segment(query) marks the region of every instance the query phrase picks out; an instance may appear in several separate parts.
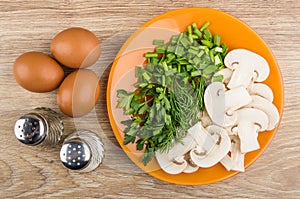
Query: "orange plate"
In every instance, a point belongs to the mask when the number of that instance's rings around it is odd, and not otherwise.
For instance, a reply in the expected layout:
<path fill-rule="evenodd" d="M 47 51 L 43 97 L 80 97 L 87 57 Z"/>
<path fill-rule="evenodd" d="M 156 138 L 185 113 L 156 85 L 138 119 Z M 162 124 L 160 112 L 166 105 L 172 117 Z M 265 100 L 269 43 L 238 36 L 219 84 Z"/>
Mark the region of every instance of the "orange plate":
<path fill-rule="evenodd" d="M 206 8 L 186 8 L 165 13 L 148 21 L 128 39 L 121 49 L 113 64 L 109 78 L 107 92 L 107 102 L 109 117 L 115 136 L 123 149 L 131 160 L 143 170 L 149 174 L 159 179 L 172 183 L 188 185 L 197 185 L 213 183 L 231 177 L 239 172 L 227 171 L 220 163 L 210 168 L 204 169 L 200 168 L 197 172 L 190 174 L 186 174 L 170 175 L 161 170 L 154 158 L 147 166 L 143 166 L 140 160 L 142 152 L 136 151 L 134 145 L 123 145 L 123 132 L 124 126 L 119 122 L 129 118 L 123 114 L 123 110 L 116 108 L 118 100 L 116 91 L 119 89 L 134 90 L 133 84 L 137 81 L 134 75 L 134 70 L 135 66 L 142 66 L 145 60 L 143 54 L 154 49 L 152 43 L 153 39 L 163 39 L 167 41 L 174 35 L 185 30 L 188 25 L 194 22 L 198 22 L 198 27 L 206 21 L 211 23 L 209 28 L 213 34 L 219 34 L 222 40 L 230 49 L 243 48 L 253 51 L 263 56 L 268 62 L 270 66 L 270 74 L 265 83 L 270 86 L 274 93 L 274 100 L 273 102 L 278 109 L 281 117 L 283 109 L 283 85 L 281 75 L 275 59 L 265 42 L 260 38 L 258 34 L 241 21 L 223 12 L 217 10 Z M 260 133 L 258 138 L 261 148 L 253 152 L 245 154 L 245 167 L 247 167 L 257 159 L 267 147 L 275 133 L 279 125 L 271 131 Z"/>

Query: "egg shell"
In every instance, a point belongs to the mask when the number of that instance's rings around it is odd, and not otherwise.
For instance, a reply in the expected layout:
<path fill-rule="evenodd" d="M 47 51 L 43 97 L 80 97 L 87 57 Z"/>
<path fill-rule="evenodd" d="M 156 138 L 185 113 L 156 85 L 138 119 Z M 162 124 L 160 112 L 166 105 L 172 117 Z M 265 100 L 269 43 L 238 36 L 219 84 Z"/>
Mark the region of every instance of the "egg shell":
<path fill-rule="evenodd" d="M 51 52 L 57 61 L 66 66 L 72 68 L 84 68 L 90 66 L 95 63 L 98 59 L 101 51 L 100 47 L 100 43 L 97 37 L 90 31 L 83 28 L 75 27 L 64 30 L 56 35 L 53 39 L 51 43 Z"/>
<path fill-rule="evenodd" d="M 60 65 L 53 59 L 49 56 L 41 52 L 26 52 L 18 57 L 15 61 L 13 66 L 13 70 L 14 76 L 18 84 L 24 88 L 30 91 L 35 92 L 48 92 L 53 90 L 57 88 L 61 82 L 64 76 L 64 72 Z"/>
<path fill-rule="evenodd" d="M 100 93 L 100 87 L 99 80 L 97 76 L 93 71 L 86 69 L 81 69 L 73 72 L 66 77 L 59 88 L 57 96 L 57 102 L 60 109 L 63 113 L 71 117 L 80 117 L 90 112 L 94 107 L 99 97 Z"/>

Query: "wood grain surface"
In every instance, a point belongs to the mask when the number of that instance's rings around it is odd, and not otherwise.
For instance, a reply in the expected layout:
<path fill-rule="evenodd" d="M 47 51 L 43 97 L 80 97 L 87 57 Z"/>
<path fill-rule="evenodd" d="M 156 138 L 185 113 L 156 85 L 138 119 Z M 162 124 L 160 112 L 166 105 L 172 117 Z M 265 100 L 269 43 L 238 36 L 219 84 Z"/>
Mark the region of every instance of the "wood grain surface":
<path fill-rule="evenodd" d="M 134 0 L 117 0 L 113 1 L 103 0 L 64 0 L 60 1 L 50 0 L 39 1 L 19 0 L 14 1 L 0 0 L 0 142 L 0 198 L 133 198 L 300 198 L 300 54 L 300 0 L 284 1 L 275 0 L 269 1 L 242 1 L 154 0 L 150 1 Z M 199 186 L 186 186 L 170 184 L 154 178 L 145 173 L 132 163 L 121 149 L 113 135 L 108 118 L 106 107 L 106 85 L 112 61 L 120 47 L 131 33 L 148 20 L 167 11 L 185 7 L 210 7 L 224 11 L 244 21 L 258 33 L 268 44 L 277 60 L 283 77 L 285 90 L 285 99 L 284 112 L 279 130 L 263 155 L 243 173 L 237 175 L 231 178 L 214 184 Z M 49 107 L 59 112 L 56 102 L 56 91 L 41 94 L 29 92 L 23 89 L 15 82 L 12 72 L 12 68 L 15 58 L 26 51 L 40 51 L 48 53 L 51 40 L 55 34 L 62 30 L 74 26 L 84 27 L 94 32 L 101 41 L 104 47 L 102 67 L 96 71 L 101 78 L 101 86 L 102 92 L 95 111 L 80 119 L 74 119 L 64 116 L 67 133 L 79 128 L 87 128 L 99 134 L 105 143 L 106 154 L 104 162 L 98 169 L 89 173 L 80 173 L 67 170 L 62 165 L 59 159 L 59 146 L 49 150 L 40 150 L 34 147 L 28 147 L 20 144 L 15 138 L 13 131 L 13 126 L 16 119 L 27 111 L 39 106 Z"/>

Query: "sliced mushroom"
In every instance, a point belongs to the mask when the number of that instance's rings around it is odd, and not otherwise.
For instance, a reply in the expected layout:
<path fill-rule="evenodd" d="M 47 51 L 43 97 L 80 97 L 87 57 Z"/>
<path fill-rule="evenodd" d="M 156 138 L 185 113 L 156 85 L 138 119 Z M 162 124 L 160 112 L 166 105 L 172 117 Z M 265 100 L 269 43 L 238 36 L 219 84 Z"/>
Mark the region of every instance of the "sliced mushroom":
<path fill-rule="evenodd" d="M 207 128 L 208 133 L 213 137 L 217 136 L 218 137 L 218 141 L 210 152 L 206 152 L 201 145 L 197 146 L 196 148 L 191 150 L 190 155 L 192 161 L 198 166 L 203 168 L 207 168 L 213 166 L 219 162 L 222 158 L 226 156 L 230 149 L 231 143 L 230 144 L 230 139 L 225 129 L 215 125 L 212 125 Z"/>
<path fill-rule="evenodd" d="M 190 149 L 190 150 L 196 147 L 200 146 L 204 152 L 208 153 L 211 151 L 218 141 L 219 137 L 215 136 L 213 136 L 202 126 L 200 122 L 197 122 L 194 126 L 189 129 L 188 130 L 188 134 L 192 135 L 196 143 L 195 147 L 191 148 Z"/>
<path fill-rule="evenodd" d="M 222 82 L 227 85 L 231 78 L 233 71 L 229 68 L 225 68 L 221 70 L 217 72 L 216 72 L 214 76 L 217 76 L 222 75 L 223 77 L 223 78 Z"/>
<path fill-rule="evenodd" d="M 230 114 L 226 113 L 225 104 L 225 85 L 219 82 L 212 82 L 206 89 L 204 95 L 204 101 L 207 112 L 213 122 L 221 126 L 229 126 L 234 125 L 237 119 L 237 114 L 233 113 Z"/>
<path fill-rule="evenodd" d="M 252 102 L 245 107 L 255 108 L 261 110 L 267 114 L 268 118 L 268 128 L 267 126 L 266 130 L 271 130 L 275 128 L 279 121 L 279 113 L 275 105 L 271 103 L 271 102 L 260 96 L 256 95 L 252 95 Z"/>
<path fill-rule="evenodd" d="M 262 97 L 271 102 L 272 102 L 274 98 L 273 93 L 271 88 L 265 84 L 261 83 L 252 83 L 248 88 L 250 95 L 257 95 Z"/>
<path fill-rule="evenodd" d="M 221 163 L 228 171 L 233 170 L 243 172 L 245 171 L 244 164 L 244 155 L 240 150 L 240 141 L 238 137 L 239 136 L 230 136 L 231 140 L 231 147 L 230 151 L 231 155 L 227 155 L 220 161 Z"/>
<path fill-rule="evenodd" d="M 158 151 L 155 155 L 156 155 L 156 159 L 161 168 L 167 173 L 172 174 L 178 174 L 182 172 L 186 169 L 187 165 L 187 163 L 185 159 L 184 160 L 184 156 L 180 156 L 175 159 L 169 159 L 167 154 Z"/>
<path fill-rule="evenodd" d="M 168 159 L 175 159 L 178 157 L 182 156 L 192 149 L 193 148 L 195 148 L 197 143 L 196 142 L 195 138 L 196 140 L 197 134 L 200 132 L 196 132 L 194 131 L 188 130 L 187 135 L 179 142 L 175 144 L 174 145 L 167 153 Z"/>
<path fill-rule="evenodd" d="M 234 70 L 231 78 L 227 86 L 229 88 L 233 88 L 239 86 L 241 86 L 248 87 L 248 86 L 253 78 L 255 82 L 261 82 L 265 80 L 268 76 L 270 71 L 269 66 L 266 60 L 261 56 L 255 53 L 245 49 L 237 49 L 230 51 L 226 56 L 224 60 L 224 64 L 229 68 Z"/>
<path fill-rule="evenodd" d="M 206 89 L 204 95 L 204 101 L 207 112 L 213 122 L 218 125 L 224 127 L 231 126 L 235 124 L 237 120 L 237 117 L 235 111 L 241 107 L 246 105 L 250 103 L 252 99 L 247 90 L 243 87 L 237 87 L 233 89 L 229 90 L 225 92 L 225 87 L 223 83 L 217 82 L 212 82 Z"/>
<path fill-rule="evenodd" d="M 189 164 L 187 164 L 187 166 L 184 170 L 183 172 L 186 173 L 191 173 L 195 172 L 200 168 L 197 166 L 193 166 Z"/>
<path fill-rule="evenodd" d="M 259 143 L 257 139 L 258 133 L 258 131 L 265 131 L 268 126 L 268 116 L 262 111 L 257 109 L 251 108 L 244 108 L 237 111 L 238 115 L 238 119 L 237 130 L 240 141 L 240 147 L 241 153 L 245 153 L 259 149 L 260 147 Z"/>

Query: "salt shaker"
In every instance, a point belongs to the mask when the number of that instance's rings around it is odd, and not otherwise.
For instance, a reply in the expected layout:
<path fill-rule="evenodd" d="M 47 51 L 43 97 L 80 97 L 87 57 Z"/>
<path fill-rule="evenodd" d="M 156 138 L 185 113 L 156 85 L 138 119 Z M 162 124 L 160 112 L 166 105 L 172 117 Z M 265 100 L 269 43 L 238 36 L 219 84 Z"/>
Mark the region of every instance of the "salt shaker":
<path fill-rule="evenodd" d="M 72 170 L 76 170 L 82 172 L 89 172 L 95 169 L 102 163 L 104 156 L 104 149 L 103 144 L 100 137 L 92 131 L 86 130 L 80 130 L 75 132 L 70 135 L 65 139 L 60 152 L 60 158 L 64 166 Z"/>
<path fill-rule="evenodd" d="M 17 139 L 24 144 L 31 146 L 51 147 L 57 144 L 60 140 L 63 134 L 64 126 L 61 118 L 59 114 L 52 110 L 51 108 L 40 107 L 35 109 L 29 113 L 24 115 L 17 120 L 14 127 L 14 132 Z"/>

